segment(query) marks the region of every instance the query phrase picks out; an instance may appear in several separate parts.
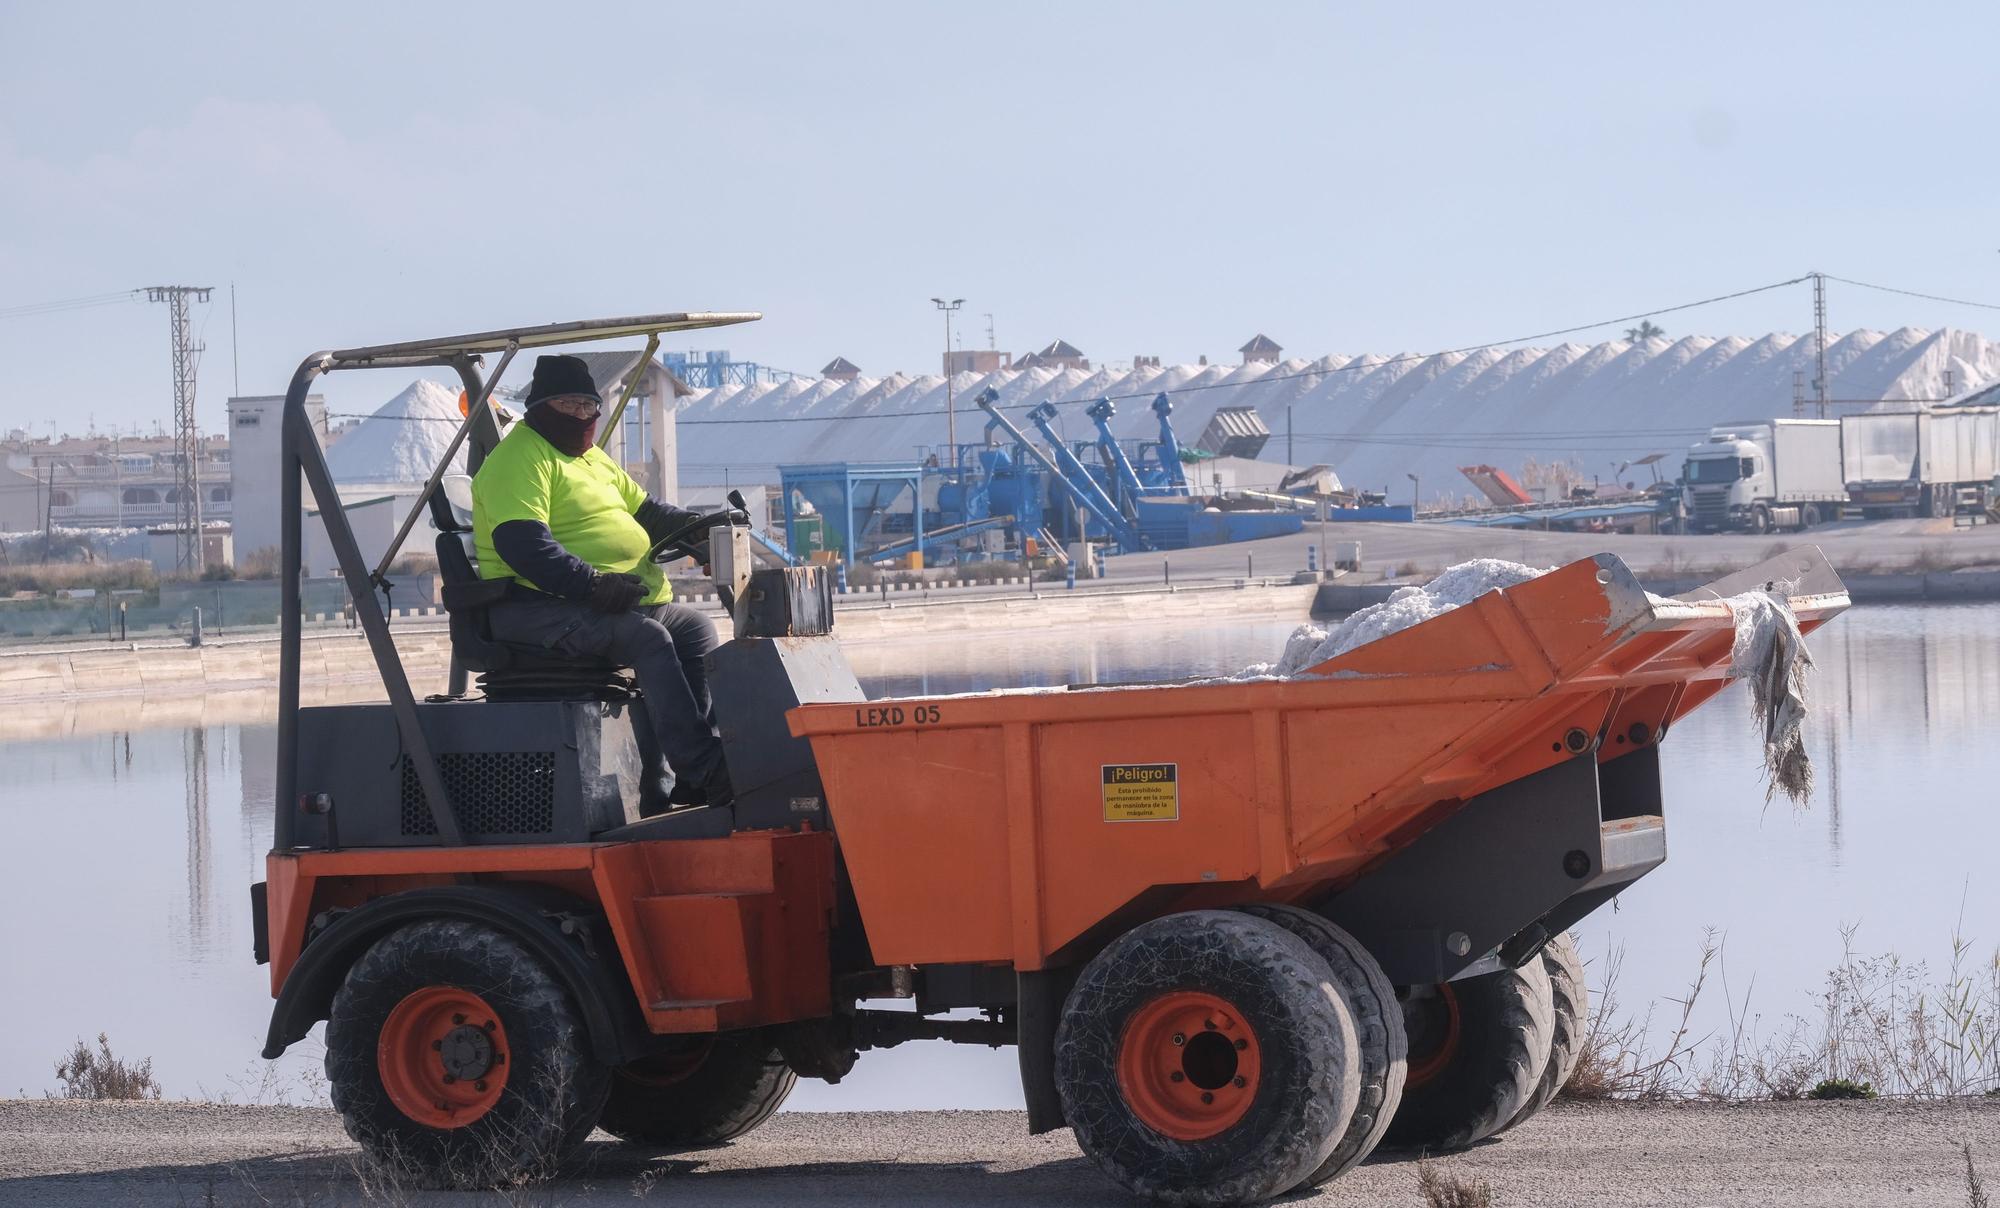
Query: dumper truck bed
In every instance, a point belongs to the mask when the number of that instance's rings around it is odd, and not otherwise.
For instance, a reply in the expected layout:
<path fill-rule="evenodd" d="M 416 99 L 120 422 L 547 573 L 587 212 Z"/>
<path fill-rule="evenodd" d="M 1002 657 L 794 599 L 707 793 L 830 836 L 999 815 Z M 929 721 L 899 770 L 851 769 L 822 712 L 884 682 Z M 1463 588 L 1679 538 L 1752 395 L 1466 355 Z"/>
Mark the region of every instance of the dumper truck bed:
<path fill-rule="evenodd" d="M 1675 600 L 1653 596 L 1610 554 L 1574 563 L 1359 648 L 1292 679 L 930 697 L 803 706 L 789 713 L 793 733 L 810 739 L 874 957 L 883 964 L 1006 963 L 1030 971 L 1060 960 L 1065 947 L 1136 916 L 1247 900 L 1309 900 L 1336 890 L 1479 795 L 1589 754 L 1603 764 L 1656 745 L 1683 715 L 1727 684 L 1736 616 L 1724 597 L 1759 589 L 1785 597 L 1807 631 L 1847 606 L 1845 591 L 1817 548 L 1804 548 Z M 1663 845 L 1656 817 L 1606 820 L 1603 855 Z"/>

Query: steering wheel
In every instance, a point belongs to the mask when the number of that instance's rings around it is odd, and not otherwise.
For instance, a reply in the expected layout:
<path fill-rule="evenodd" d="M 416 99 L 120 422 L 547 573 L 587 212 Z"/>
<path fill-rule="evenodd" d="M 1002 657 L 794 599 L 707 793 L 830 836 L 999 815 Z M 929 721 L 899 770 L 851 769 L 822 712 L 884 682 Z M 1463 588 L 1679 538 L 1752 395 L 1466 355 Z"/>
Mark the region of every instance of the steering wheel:
<path fill-rule="evenodd" d="M 719 525 L 748 524 L 747 512 L 735 509 L 720 512 L 698 515 L 674 531 L 665 535 L 653 544 L 647 556 L 655 564 L 666 564 L 684 557 L 699 557 L 706 542 L 709 530 Z"/>
<path fill-rule="evenodd" d="M 748 504 L 739 490 L 732 490 L 725 496 L 729 506 L 726 510 L 696 516 L 654 543 L 648 554 L 648 559 L 656 564 L 666 564 L 683 557 L 701 559 L 708 532 L 717 525 L 749 525 Z"/>

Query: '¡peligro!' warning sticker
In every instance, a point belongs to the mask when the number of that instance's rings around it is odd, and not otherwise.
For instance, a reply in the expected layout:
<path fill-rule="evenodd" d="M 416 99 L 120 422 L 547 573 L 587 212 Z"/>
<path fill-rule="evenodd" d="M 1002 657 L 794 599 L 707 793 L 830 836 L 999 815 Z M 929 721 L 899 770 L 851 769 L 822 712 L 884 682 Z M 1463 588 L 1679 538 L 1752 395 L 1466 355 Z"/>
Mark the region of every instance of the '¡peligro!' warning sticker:
<path fill-rule="evenodd" d="M 1178 819 L 1178 788 L 1176 763 L 1102 765 L 1102 799 L 1104 820 L 1108 822 L 1144 821 L 1169 821 Z"/>

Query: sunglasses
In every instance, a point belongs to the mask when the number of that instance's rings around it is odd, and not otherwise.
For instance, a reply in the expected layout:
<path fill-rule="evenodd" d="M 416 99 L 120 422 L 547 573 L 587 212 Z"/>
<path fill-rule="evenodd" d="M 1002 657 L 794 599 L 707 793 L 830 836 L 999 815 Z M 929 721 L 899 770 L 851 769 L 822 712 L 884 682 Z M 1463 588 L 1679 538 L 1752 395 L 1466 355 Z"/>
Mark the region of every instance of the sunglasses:
<path fill-rule="evenodd" d="M 601 403 L 588 398 L 577 396 L 564 396 L 547 399 L 544 403 L 566 415 L 579 419 L 588 419 L 598 416 L 602 410 Z"/>

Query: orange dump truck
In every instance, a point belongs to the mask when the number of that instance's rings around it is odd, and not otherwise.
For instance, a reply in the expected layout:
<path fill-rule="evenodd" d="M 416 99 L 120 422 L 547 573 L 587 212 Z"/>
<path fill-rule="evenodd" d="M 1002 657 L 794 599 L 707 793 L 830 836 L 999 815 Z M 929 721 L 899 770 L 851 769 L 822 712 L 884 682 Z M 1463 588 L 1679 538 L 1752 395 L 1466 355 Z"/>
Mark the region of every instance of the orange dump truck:
<path fill-rule="evenodd" d="M 481 1186 L 554 1170 L 597 1126 L 630 1143 L 688 1149 L 739 1137 L 771 1116 L 800 1075 L 839 1081 L 864 1051 L 922 1038 L 1017 1047 L 1030 1129 L 1071 1128 L 1091 1159 L 1130 1191 L 1185 1205 L 1252 1202 L 1328 1181 L 1383 1144 L 1437 1150 L 1470 1144 L 1531 1116 L 1566 1078 L 1585 1024 L 1585 992 L 1568 928 L 1666 858 L 1659 750 L 1680 718 L 1730 682 L 1740 592 L 1781 596 L 1808 633 L 1847 606 L 1845 590 L 1816 549 L 1798 550 L 1676 600 L 1651 598 L 1613 556 L 1576 562 L 1362 647 L 1292 678 L 867 700 L 838 652 L 823 567 L 752 570 L 742 516 L 718 515 L 706 533 L 735 631 L 710 666 L 734 798 L 638 817 L 616 739 L 643 701 L 616 669 L 495 643 L 474 594 L 465 483 L 441 472 L 428 493 L 458 663 L 443 694 L 414 698 L 301 404 L 316 375 L 336 369 L 450 364 L 467 380 L 466 439 L 475 465 L 499 434 L 477 355 L 755 318 L 679 313 L 318 354 L 295 377 L 285 420 L 286 475 L 316 495 L 390 698 L 383 705 L 300 707 L 298 491 L 290 493 L 281 566 L 286 592 L 274 850 L 252 903 L 276 1001 L 265 1055 L 274 1057 L 324 1019 L 331 1097 L 364 1149 L 442 1186 Z"/>

